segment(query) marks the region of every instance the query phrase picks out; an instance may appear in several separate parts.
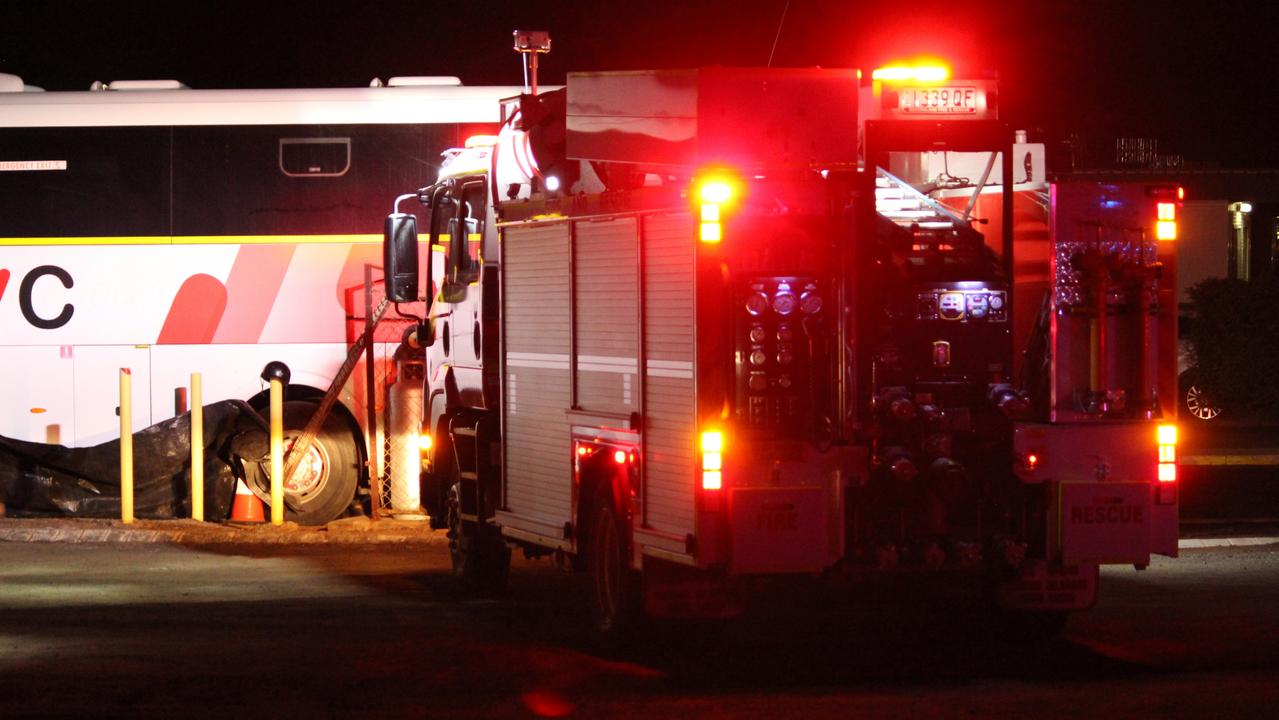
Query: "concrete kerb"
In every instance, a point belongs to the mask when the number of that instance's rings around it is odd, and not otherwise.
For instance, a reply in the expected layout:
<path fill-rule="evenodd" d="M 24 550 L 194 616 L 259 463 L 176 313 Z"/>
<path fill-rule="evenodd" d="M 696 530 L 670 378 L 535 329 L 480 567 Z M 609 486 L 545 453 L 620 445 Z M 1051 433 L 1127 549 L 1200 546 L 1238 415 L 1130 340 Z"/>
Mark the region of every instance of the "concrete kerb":
<path fill-rule="evenodd" d="M 1279 544 L 1279 537 L 1271 536 L 1260 536 L 1256 537 L 1195 538 L 1184 538 L 1180 540 L 1178 545 L 1179 549 L 1193 549 L 1235 547 L 1249 547 Z"/>
<path fill-rule="evenodd" d="M 286 523 L 282 526 L 200 522 L 189 520 L 140 520 L 128 526 L 116 520 L 70 518 L 0 518 L 0 542 L 41 543 L 152 543 L 201 545 L 224 544 L 374 544 L 389 543 L 442 544 L 447 542 L 443 531 L 433 531 L 425 521 L 381 520 L 375 522 L 367 518 L 350 518 L 315 527 Z"/>
<path fill-rule="evenodd" d="M 71 518 L 0 518 L 0 542 L 41 543 L 126 543 L 203 544 L 369 544 L 392 543 L 443 544 L 447 542 L 443 530 L 431 530 L 425 521 L 387 520 L 375 521 L 358 517 L 335 521 L 324 526 L 312 527 L 288 523 L 278 527 L 265 523 L 260 524 L 204 523 L 188 520 L 139 520 L 129 526 L 115 520 Z M 1179 542 L 1179 549 L 1191 549 L 1264 546 L 1279 543 L 1279 536 L 1256 536 L 1252 537 L 1183 538 Z"/>

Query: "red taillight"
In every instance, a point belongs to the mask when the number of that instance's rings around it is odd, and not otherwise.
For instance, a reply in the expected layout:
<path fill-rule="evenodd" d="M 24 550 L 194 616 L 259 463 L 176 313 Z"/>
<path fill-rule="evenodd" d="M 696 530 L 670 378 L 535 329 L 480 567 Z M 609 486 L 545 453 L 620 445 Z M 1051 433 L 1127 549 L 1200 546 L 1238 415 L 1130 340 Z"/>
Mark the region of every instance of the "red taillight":
<path fill-rule="evenodd" d="M 722 489 L 722 472 L 724 440 L 722 432 L 716 431 L 706 431 L 701 434 L 702 468 L 702 490 L 715 491 Z"/>
<path fill-rule="evenodd" d="M 1159 240 L 1177 240 L 1176 204 L 1172 202 L 1157 202 L 1156 238 Z"/>
<path fill-rule="evenodd" d="M 725 180 L 708 180 L 700 186 L 700 197 L 703 202 L 709 204 L 720 205 L 725 203 L 732 199 L 734 194 L 732 184 Z"/>
<path fill-rule="evenodd" d="M 1178 430 L 1175 424 L 1163 424 L 1158 426 L 1156 430 L 1157 452 L 1157 468 L 1158 502 L 1162 504 L 1170 504 L 1175 503 L 1177 498 L 1176 487 L 1177 476 L 1176 453 L 1176 446 L 1178 438 Z"/>
<path fill-rule="evenodd" d="M 707 244 L 717 244 L 724 240 L 723 214 L 725 209 L 730 208 L 738 202 L 744 187 L 739 179 L 730 171 L 722 169 L 712 169 L 703 174 L 696 183 L 695 200 L 700 213 L 700 220 L 698 237 L 701 242 Z"/>

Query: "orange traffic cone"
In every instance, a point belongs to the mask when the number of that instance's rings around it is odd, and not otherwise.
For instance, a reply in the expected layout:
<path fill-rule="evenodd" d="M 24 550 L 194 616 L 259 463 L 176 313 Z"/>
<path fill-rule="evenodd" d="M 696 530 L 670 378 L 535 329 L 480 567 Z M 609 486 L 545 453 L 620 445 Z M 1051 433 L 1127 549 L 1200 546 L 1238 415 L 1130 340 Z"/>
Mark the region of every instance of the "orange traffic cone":
<path fill-rule="evenodd" d="M 263 503 L 253 494 L 242 479 L 237 479 L 237 486 L 230 519 L 234 522 L 243 522 L 256 523 L 265 522 Z"/>

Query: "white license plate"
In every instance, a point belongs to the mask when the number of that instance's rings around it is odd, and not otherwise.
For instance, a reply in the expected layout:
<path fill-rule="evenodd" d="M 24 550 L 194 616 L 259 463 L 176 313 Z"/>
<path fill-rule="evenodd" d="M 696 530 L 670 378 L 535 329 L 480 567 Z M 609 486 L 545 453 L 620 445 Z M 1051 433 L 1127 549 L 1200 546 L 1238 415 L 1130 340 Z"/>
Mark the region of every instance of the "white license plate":
<path fill-rule="evenodd" d="M 928 114 L 972 114 L 978 111 L 978 91 L 976 87 L 928 87 L 924 88 L 903 88 L 899 95 L 899 108 L 902 112 Z"/>

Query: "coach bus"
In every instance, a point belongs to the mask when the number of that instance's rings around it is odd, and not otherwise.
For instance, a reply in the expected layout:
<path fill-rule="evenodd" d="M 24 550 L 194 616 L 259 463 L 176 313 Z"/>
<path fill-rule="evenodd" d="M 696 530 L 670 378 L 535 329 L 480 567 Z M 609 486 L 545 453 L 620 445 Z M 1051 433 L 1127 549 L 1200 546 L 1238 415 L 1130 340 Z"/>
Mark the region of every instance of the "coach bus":
<path fill-rule="evenodd" d="M 89 447 L 119 436 L 117 373 L 128 367 L 133 377 L 134 431 L 184 412 L 183 399 L 192 372 L 202 373 L 205 402 L 238 398 L 260 407 L 267 401 L 259 374 L 267 361 L 283 360 L 292 371 L 285 422 L 297 431 L 333 379 L 361 325 L 365 264 L 381 265 L 381 222 L 398 192 L 433 181 L 443 153 L 473 134 L 497 130 L 499 99 L 520 93 L 519 87 L 464 87 L 454 78 L 395 79 L 365 88 L 238 90 L 193 90 L 171 80 L 97 83 L 88 91 L 35 92 L 13 76 L 0 77 L 0 396 L 0 435 L 30 441 Z M 355 372 L 316 448 L 286 489 L 291 520 L 322 523 L 346 511 L 367 471 L 364 372 Z M 380 333 L 375 357 L 387 359 L 400 337 Z"/>

